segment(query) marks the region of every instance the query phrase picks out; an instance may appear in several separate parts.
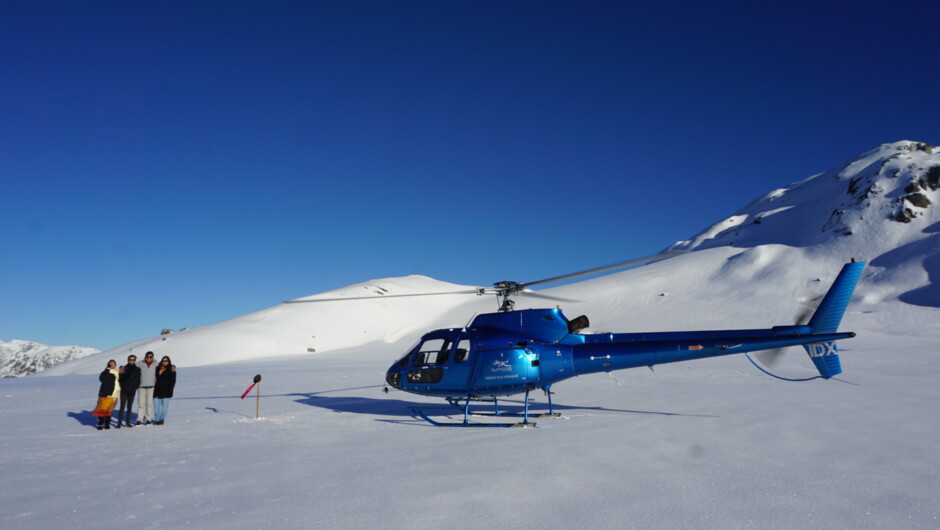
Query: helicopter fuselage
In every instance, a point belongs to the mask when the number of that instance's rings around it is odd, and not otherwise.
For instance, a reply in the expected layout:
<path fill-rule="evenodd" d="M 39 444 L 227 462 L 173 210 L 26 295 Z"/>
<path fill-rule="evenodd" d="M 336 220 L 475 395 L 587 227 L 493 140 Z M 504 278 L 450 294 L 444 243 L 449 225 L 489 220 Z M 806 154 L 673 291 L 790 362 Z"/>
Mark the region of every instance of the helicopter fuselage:
<path fill-rule="evenodd" d="M 580 375 L 799 345 L 814 344 L 833 344 L 831 348 L 819 349 L 820 356 L 829 355 L 838 364 L 838 357 L 832 341 L 852 337 L 854 333 L 815 333 L 811 326 L 779 326 L 767 329 L 681 332 L 584 334 L 570 332 L 568 320 L 559 309 L 530 309 L 526 310 L 478 315 L 467 328 L 437 330 L 427 334 L 386 372 L 386 381 L 395 388 L 417 394 L 450 398 L 472 397 L 481 398 L 516 394 L 539 388 L 546 388 L 555 383 Z"/>

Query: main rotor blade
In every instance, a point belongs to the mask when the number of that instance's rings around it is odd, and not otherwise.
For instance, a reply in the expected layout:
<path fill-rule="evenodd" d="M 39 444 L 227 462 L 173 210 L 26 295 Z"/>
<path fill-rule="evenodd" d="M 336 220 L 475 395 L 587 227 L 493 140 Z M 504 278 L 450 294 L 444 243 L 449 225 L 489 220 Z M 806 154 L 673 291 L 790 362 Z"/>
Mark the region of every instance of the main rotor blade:
<path fill-rule="evenodd" d="M 558 282 L 577 277 L 619 268 L 624 268 L 636 265 L 653 263 L 674 257 L 688 252 L 686 251 L 667 251 L 654 255 L 625 261 L 605 266 L 595 268 L 579 272 L 531 282 L 524 283 L 520 284 L 521 289 L 527 287 L 540 284 Z"/>
<path fill-rule="evenodd" d="M 524 290 L 517 293 L 517 295 L 549 300 L 556 301 L 571 303 L 576 303 L 581 301 L 578 300 L 574 300 L 540 293 L 535 291 L 528 290 Z"/>
<path fill-rule="evenodd" d="M 365 300 L 371 300 L 393 298 L 445 295 L 480 294 L 488 293 L 489 289 L 479 289 L 458 291 L 426 293 L 398 294 L 371 296 L 345 297 L 327 298 L 322 298 L 302 300 L 298 299 L 285 301 L 282 303 L 289 304 L 302 303 L 325 302 L 342 301 Z"/>

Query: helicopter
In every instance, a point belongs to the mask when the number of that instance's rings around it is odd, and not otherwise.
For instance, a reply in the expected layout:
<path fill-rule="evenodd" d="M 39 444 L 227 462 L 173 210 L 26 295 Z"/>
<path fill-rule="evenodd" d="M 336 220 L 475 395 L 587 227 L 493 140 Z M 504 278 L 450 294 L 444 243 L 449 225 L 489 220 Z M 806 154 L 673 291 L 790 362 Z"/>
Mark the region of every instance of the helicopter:
<path fill-rule="evenodd" d="M 576 277 L 669 259 L 685 252 L 667 251 L 656 255 L 533 282 L 501 281 L 492 287 L 442 293 L 387 295 L 383 297 L 447 294 L 496 294 L 499 305 L 498 312 L 477 315 L 463 328 L 440 329 L 424 334 L 418 343 L 388 368 L 385 379 L 388 385 L 399 390 L 420 395 L 444 398 L 449 404 L 463 410 L 463 422 L 446 422 L 433 419 L 418 407 L 411 410 L 433 426 L 492 427 L 531 427 L 529 404 L 531 392 L 540 388 L 548 398 L 548 413 L 538 417 L 556 417 L 551 397 L 553 384 L 581 375 L 685 361 L 736 354 L 755 352 L 765 365 L 772 365 L 784 348 L 800 345 L 804 348 L 820 375 L 814 378 L 829 379 L 843 372 L 836 341 L 854 337 L 854 332 L 838 332 L 838 328 L 865 264 L 854 259 L 845 265 L 807 322 L 761 329 L 659 332 L 581 334 L 590 324 L 588 317 L 567 318 L 560 308 L 515 310 L 512 297 L 519 295 L 556 300 L 561 299 L 529 290 L 530 286 L 558 282 Z M 469 422 L 471 402 L 493 402 L 494 416 L 522 416 L 522 422 L 500 423 Z M 498 398 L 524 393 L 524 408 L 522 414 L 500 412 Z M 309 300 L 310 301 L 360 300 L 372 297 Z M 295 300 L 288 303 L 300 303 L 308 300 Z"/>

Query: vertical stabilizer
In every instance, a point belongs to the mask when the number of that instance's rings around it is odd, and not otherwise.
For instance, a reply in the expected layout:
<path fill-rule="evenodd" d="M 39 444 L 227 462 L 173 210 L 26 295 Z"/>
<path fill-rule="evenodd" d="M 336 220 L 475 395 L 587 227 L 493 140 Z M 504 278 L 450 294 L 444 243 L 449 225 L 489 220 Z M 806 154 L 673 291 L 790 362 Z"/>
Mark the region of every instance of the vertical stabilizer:
<path fill-rule="evenodd" d="M 812 327 L 815 333 L 836 333 L 849 303 L 865 263 L 852 261 L 844 266 L 808 324 Z M 841 363 L 836 343 L 833 341 L 808 344 L 803 346 L 822 377 L 827 379 L 842 373 Z"/>
<path fill-rule="evenodd" d="M 860 275 L 866 262 L 852 262 L 846 264 L 841 271 L 835 281 L 812 317 L 808 325 L 814 328 L 815 333 L 836 333 L 847 306 L 851 298 Z"/>
<path fill-rule="evenodd" d="M 813 362 L 820 374 L 824 379 L 828 379 L 838 374 L 842 373 L 841 363 L 836 342 L 832 341 L 831 342 L 807 344 L 803 346 Z"/>

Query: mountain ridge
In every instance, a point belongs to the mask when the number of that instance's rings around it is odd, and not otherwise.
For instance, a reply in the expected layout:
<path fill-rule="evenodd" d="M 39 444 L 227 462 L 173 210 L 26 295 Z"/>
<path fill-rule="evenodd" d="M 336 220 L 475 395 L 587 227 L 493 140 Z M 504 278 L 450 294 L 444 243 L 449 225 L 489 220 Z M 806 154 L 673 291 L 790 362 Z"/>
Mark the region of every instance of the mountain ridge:
<path fill-rule="evenodd" d="M 671 248 L 682 250 L 696 250 L 726 245 L 751 246 L 758 244 L 776 243 L 802 247 L 833 243 L 831 235 L 850 236 L 858 234 L 881 236 L 907 232 L 908 240 L 917 239 L 916 230 L 927 230 L 940 219 L 937 213 L 940 194 L 940 150 L 926 143 L 908 140 L 884 144 L 873 150 L 863 153 L 839 166 L 763 195 L 724 219 L 707 228 L 686 241 L 677 242 Z M 791 230 L 770 230 L 786 225 Z M 913 230 L 905 228 L 904 224 L 912 224 Z"/>
<path fill-rule="evenodd" d="M 51 346 L 35 342 L 20 340 L 14 340 L 7 342 L 0 340 L 0 377 L 4 378 L 19 377 L 36 373 L 64 362 L 89 356 L 101 351 L 94 348 L 75 346 Z"/>

